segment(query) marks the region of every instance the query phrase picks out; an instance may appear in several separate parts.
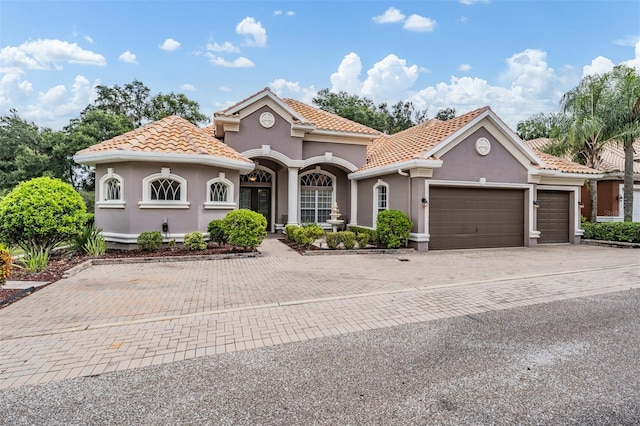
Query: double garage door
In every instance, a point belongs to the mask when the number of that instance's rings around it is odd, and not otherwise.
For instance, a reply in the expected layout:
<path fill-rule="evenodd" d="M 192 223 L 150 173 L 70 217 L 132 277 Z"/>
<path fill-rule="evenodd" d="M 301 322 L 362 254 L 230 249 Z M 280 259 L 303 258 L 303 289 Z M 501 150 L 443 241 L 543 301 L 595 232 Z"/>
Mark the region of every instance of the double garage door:
<path fill-rule="evenodd" d="M 429 199 L 429 228 L 430 236 L 429 249 L 455 249 L 474 248 L 515 247 L 524 245 L 524 190 L 435 187 L 431 187 Z"/>
<path fill-rule="evenodd" d="M 429 226 L 430 236 L 429 249 L 435 250 L 443 249 L 487 248 L 524 246 L 524 218 L 525 190 L 430 187 L 430 220 Z M 539 244 L 569 242 L 569 193 L 561 191 L 538 191 L 537 227 L 540 232 Z"/>

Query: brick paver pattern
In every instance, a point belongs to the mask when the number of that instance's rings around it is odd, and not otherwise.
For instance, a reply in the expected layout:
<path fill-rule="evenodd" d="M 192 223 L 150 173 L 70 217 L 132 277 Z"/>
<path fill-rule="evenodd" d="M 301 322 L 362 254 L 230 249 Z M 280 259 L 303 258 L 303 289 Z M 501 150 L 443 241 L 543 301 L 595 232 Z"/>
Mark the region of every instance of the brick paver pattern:
<path fill-rule="evenodd" d="M 554 245 L 524 248 L 435 252 L 404 254 L 325 256 L 301 256 L 274 238 L 268 238 L 260 246 L 260 257 L 186 262 L 95 266 L 73 277 L 59 281 L 0 311 L 0 388 L 49 382 L 165 363 L 228 352 L 374 329 L 618 291 L 640 288 L 640 251 L 580 245 Z"/>

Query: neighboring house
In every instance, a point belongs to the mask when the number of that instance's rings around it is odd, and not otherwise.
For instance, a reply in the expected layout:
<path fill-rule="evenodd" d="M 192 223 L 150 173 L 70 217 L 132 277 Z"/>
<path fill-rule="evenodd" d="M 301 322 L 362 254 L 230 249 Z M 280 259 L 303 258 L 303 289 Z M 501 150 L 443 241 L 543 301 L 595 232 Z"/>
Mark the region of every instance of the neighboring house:
<path fill-rule="evenodd" d="M 597 183 L 597 222 L 623 221 L 624 217 L 623 204 L 624 156 L 624 148 L 619 143 L 609 142 L 603 147 L 600 170 L 604 173 Z M 633 143 L 635 154 L 633 166 L 634 191 L 633 202 L 633 212 L 632 217 L 633 221 L 640 221 L 640 156 L 640 140 Z M 582 190 L 582 199 L 584 203 L 583 215 L 588 217 L 591 210 L 591 204 L 588 187 L 584 186 Z M 525 142 L 529 147 L 540 150 L 550 143 L 550 138 L 539 138 Z"/>
<path fill-rule="evenodd" d="M 336 202 L 347 224 L 374 228 L 378 211 L 395 208 L 406 212 L 414 224 L 409 244 L 419 250 L 494 247 L 529 246 L 545 243 L 575 243 L 580 241 L 580 189 L 586 177 L 602 177 L 598 171 L 530 149 L 487 106 L 445 122 L 433 119 L 391 136 L 292 99 L 280 99 L 267 88 L 214 115 L 214 125 L 201 129 L 178 117 L 169 117 L 81 151 L 74 157 L 78 163 L 96 166 L 96 222 L 111 243 L 134 243 L 140 231 L 160 230 L 170 239 L 181 241 L 185 233 L 196 230 L 206 232 L 208 222 L 236 208 L 246 208 L 265 214 L 270 232 L 276 232 L 288 224 L 318 223 L 328 228 L 327 220 Z"/>

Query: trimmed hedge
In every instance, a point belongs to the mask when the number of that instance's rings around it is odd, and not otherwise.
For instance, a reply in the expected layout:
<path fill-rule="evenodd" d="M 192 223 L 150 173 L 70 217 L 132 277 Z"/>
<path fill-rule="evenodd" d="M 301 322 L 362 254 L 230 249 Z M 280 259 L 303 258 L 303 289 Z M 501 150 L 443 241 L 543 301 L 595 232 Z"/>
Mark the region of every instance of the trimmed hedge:
<path fill-rule="evenodd" d="M 399 210 L 385 210 L 378 213 L 377 220 L 377 233 L 379 242 L 386 248 L 400 248 L 402 244 L 406 246 L 413 224 L 405 213 Z"/>
<path fill-rule="evenodd" d="M 227 242 L 227 238 L 224 226 L 223 219 L 213 219 L 208 225 L 208 231 L 210 235 L 210 240 L 216 243 L 220 246 L 224 246 Z"/>
<path fill-rule="evenodd" d="M 267 235 L 267 220 L 262 214 L 246 209 L 234 210 L 228 213 L 223 220 L 223 224 L 228 243 L 234 246 L 243 247 L 246 249 L 255 249 Z"/>
<path fill-rule="evenodd" d="M 138 236 L 137 240 L 137 244 L 140 250 L 147 251 L 157 251 L 162 245 L 163 237 L 160 231 L 152 231 L 150 232 L 143 232 Z"/>
<path fill-rule="evenodd" d="M 636 243 L 640 243 L 640 222 L 613 222 L 595 223 L 583 222 L 582 227 L 584 231 L 583 239 L 590 239 L 608 241 L 614 241 Z"/>
<path fill-rule="evenodd" d="M 348 230 L 353 232 L 357 235 L 358 234 L 367 234 L 369 238 L 368 239 L 368 243 L 376 245 L 377 243 L 378 245 L 378 235 L 376 230 L 371 229 L 358 226 L 350 226 L 349 225 Z"/>
<path fill-rule="evenodd" d="M 341 243 L 344 245 L 345 249 L 354 249 L 356 240 L 356 235 L 351 231 L 340 231 L 338 232 L 330 232 L 326 233 L 325 239 L 327 246 L 331 249 L 337 249 Z"/>
<path fill-rule="evenodd" d="M 295 241 L 293 237 L 293 236 L 295 229 L 299 228 L 299 226 L 295 225 L 286 225 L 285 228 L 285 232 L 286 238 L 290 241 Z"/>
<path fill-rule="evenodd" d="M 189 233 L 185 234 L 184 238 L 184 242 L 183 244 L 185 248 L 192 251 L 199 250 L 203 250 L 207 248 L 207 245 L 202 234 L 199 231 L 189 232 Z"/>

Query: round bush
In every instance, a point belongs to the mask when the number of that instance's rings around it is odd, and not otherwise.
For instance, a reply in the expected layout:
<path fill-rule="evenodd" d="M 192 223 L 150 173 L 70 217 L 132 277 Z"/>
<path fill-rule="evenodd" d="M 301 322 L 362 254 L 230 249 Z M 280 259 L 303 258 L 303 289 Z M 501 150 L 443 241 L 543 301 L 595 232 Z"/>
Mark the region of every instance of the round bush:
<path fill-rule="evenodd" d="M 255 249 L 262 241 L 266 237 L 267 231 L 266 232 L 267 223 L 266 219 L 262 214 L 246 209 L 240 209 L 229 212 L 223 220 L 224 229 L 227 236 L 228 243 L 234 246 L 243 247 L 247 249 Z"/>
<path fill-rule="evenodd" d="M 407 215 L 403 212 L 399 210 L 385 210 L 378 213 L 377 220 L 377 225 L 376 229 L 379 242 L 385 247 L 390 248 L 397 248 L 406 243 L 413 225 Z"/>
<path fill-rule="evenodd" d="M 44 249 L 54 248 L 58 243 L 72 239 L 80 232 L 86 221 L 86 206 L 80 194 L 70 185 L 60 180 L 47 177 L 39 177 L 19 184 L 0 201 L 0 240 L 10 245 L 17 245 L 25 249 L 36 247 Z"/>
<path fill-rule="evenodd" d="M 163 237 L 160 231 L 141 232 L 137 239 L 137 244 L 140 250 L 147 251 L 157 251 L 162 245 Z"/>
<path fill-rule="evenodd" d="M 196 231 L 185 234 L 184 241 L 184 247 L 188 249 L 193 251 L 198 250 L 203 250 L 207 248 L 207 245 L 202 234 L 197 231 Z"/>
<path fill-rule="evenodd" d="M 208 225 L 208 231 L 210 236 L 210 240 L 216 243 L 221 246 L 224 246 L 227 242 L 227 237 L 225 232 L 223 220 L 221 219 L 213 219 Z"/>
<path fill-rule="evenodd" d="M 312 244 L 315 239 L 311 236 L 305 227 L 298 228 L 294 228 L 292 232 L 292 238 L 296 243 L 307 247 Z"/>

